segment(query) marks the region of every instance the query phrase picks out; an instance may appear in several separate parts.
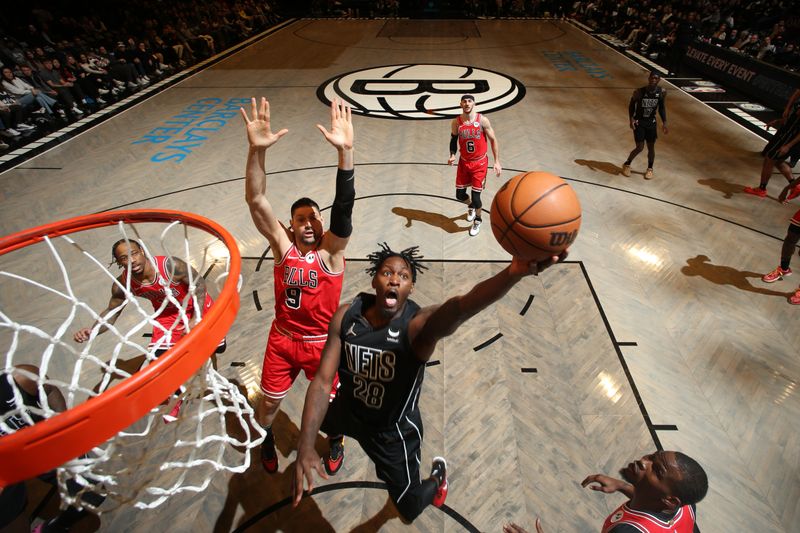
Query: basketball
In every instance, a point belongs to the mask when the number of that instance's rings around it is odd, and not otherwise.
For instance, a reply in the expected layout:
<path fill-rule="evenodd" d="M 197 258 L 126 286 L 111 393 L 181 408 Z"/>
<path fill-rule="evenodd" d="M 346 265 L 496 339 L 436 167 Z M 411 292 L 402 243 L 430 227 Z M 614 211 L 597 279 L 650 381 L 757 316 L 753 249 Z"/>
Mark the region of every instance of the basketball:
<path fill-rule="evenodd" d="M 542 261 L 554 255 L 558 255 L 573 243 L 578 234 L 581 222 L 581 207 L 577 195 L 570 185 L 559 177 L 546 172 L 532 171 L 515 176 L 506 182 L 498 191 L 493 200 L 491 208 L 491 228 L 498 243 L 513 256 L 528 260 Z"/>

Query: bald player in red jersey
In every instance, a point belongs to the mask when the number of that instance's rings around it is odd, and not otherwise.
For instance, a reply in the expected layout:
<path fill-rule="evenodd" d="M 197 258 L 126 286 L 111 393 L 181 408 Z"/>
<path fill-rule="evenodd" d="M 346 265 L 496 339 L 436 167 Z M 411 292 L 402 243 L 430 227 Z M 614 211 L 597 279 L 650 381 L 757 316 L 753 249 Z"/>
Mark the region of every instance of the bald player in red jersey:
<path fill-rule="evenodd" d="M 319 366 L 321 353 L 327 339 L 328 324 L 339 305 L 345 264 L 345 249 L 352 231 L 351 215 L 355 197 L 353 161 L 353 128 L 350 107 L 340 102 L 331 103 L 331 129 L 316 126 L 339 154 L 335 196 L 331 211 L 331 225 L 328 231 L 323 231 L 323 221 L 318 204 L 309 198 L 300 198 L 291 206 L 291 220 L 288 228 L 279 221 L 266 195 L 265 151 L 289 131 L 271 132 L 269 103 L 262 97 L 259 104 L 253 97 L 250 118 L 245 110 L 241 110 L 246 126 L 249 145 L 246 169 L 246 199 L 256 228 L 267 238 L 274 257 L 275 316 L 270 330 L 262 368 L 261 388 L 262 394 L 256 407 L 256 419 L 268 432 L 261 448 L 261 462 L 267 472 L 274 473 L 279 469 L 272 424 L 281 403 L 302 369 L 309 380 L 313 380 Z M 344 454 L 342 436 L 329 436 L 330 452 L 324 462 L 326 470 L 334 475 L 341 466 Z M 331 390 L 331 397 L 335 396 L 338 379 Z"/>
<path fill-rule="evenodd" d="M 461 97 L 460 105 L 463 112 L 451 122 L 451 133 L 449 165 L 454 164 L 457 148 L 460 152 L 456 180 L 456 199 L 468 203 L 467 220 L 473 223 L 469 230 L 469 235 L 474 236 L 478 234 L 482 220 L 481 215 L 482 202 L 480 197 L 484 187 L 488 168 L 487 141 L 491 145 L 494 161 L 494 170 L 497 176 L 500 176 L 502 169 L 499 158 L 499 145 L 489 119 L 475 110 L 475 99 L 473 95 L 466 94 Z M 471 196 L 467 195 L 466 188 L 471 188 Z"/>
<path fill-rule="evenodd" d="M 696 506 L 708 492 L 708 478 L 702 467 L 692 458 L 680 452 L 672 451 L 656 451 L 630 463 L 619 471 L 624 481 L 601 474 L 590 475 L 582 481 L 582 486 L 605 493 L 621 492 L 629 499 L 613 511 L 603 522 L 601 533 L 694 533 L 696 521 Z M 510 522 L 503 527 L 504 533 L 527 533 L 519 526 Z M 537 533 L 545 532 L 537 518 L 535 526 Z"/>

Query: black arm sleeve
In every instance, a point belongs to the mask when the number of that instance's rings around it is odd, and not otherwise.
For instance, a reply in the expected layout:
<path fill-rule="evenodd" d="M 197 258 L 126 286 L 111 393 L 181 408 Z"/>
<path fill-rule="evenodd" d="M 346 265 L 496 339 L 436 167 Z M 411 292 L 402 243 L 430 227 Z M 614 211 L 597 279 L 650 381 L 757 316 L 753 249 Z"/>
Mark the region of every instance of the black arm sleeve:
<path fill-rule="evenodd" d="M 338 169 L 336 180 L 336 191 L 334 200 L 331 211 L 331 219 L 330 230 L 337 236 L 343 238 L 349 238 L 352 232 L 352 212 L 355 198 L 354 179 L 354 170 L 344 170 Z"/>
<path fill-rule="evenodd" d="M 665 99 L 666 101 L 666 91 L 664 91 L 659 101 L 658 111 L 663 124 L 667 122 Z"/>
<path fill-rule="evenodd" d="M 451 135 L 451 137 L 449 147 L 450 153 L 451 155 L 455 155 L 457 151 L 457 144 L 458 136 L 456 135 Z"/>

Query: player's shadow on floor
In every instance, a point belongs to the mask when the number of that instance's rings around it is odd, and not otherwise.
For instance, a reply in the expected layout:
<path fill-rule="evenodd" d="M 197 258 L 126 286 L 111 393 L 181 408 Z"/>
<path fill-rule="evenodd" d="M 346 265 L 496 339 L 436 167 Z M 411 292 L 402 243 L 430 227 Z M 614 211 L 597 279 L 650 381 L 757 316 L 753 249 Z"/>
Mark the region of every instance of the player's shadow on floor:
<path fill-rule="evenodd" d="M 760 284 L 761 273 L 737 270 L 731 267 L 712 264 L 707 256 L 703 255 L 699 255 L 693 258 L 687 259 L 687 265 L 681 268 L 681 272 L 687 276 L 698 276 L 718 285 L 730 285 L 743 291 L 752 292 L 769 296 L 778 296 L 787 298 L 793 294 L 793 292 L 786 293 L 755 286 L 751 284 L 750 279 L 756 279 Z"/>
<path fill-rule="evenodd" d="M 579 159 L 575 159 L 575 163 L 586 167 L 593 171 L 600 171 L 610 175 L 622 175 L 622 168 L 613 163 L 601 161 Z"/>
<path fill-rule="evenodd" d="M 442 214 L 429 212 L 421 210 L 401 207 L 394 207 L 391 211 L 395 214 L 406 219 L 405 227 L 412 227 L 413 221 L 421 222 L 441 229 L 449 233 L 467 232 L 471 226 L 461 226 L 455 222 L 458 220 L 462 220 L 466 221 L 466 213 L 455 217 L 447 217 Z"/>
<path fill-rule="evenodd" d="M 706 179 L 700 179 L 696 182 L 701 185 L 723 194 L 725 199 L 731 199 L 734 194 L 745 194 L 743 190 L 745 185 L 730 182 L 719 178 L 708 178 Z"/>
<path fill-rule="evenodd" d="M 266 473 L 260 463 L 260 446 L 250 450 L 251 465 L 244 473 L 232 475 L 229 480 L 226 500 L 214 526 L 214 531 L 221 533 L 240 528 L 246 521 L 276 506 L 272 512 L 268 512 L 248 529 L 255 531 L 271 531 L 302 532 L 313 531 L 317 533 L 334 532 L 335 530 L 325 518 L 313 498 L 304 497 L 297 508 L 292 508 L 291 504 L 280 505 L 281 501 L 290 497 L 295 464 L 293 460 L 289 465 L 284 458 L 296 450 L 299 437 L 299 430 L 283 411 L 279 411 L 273 423 L 280 463 L 278 472 L 271 474 Z M 318 436 L 316 446 L 318 452 L 324 449 L 327 454 L 328 443 L 322 436 Z M 236 518 L 237 510 L 241 507 L 244 511 Z"/>

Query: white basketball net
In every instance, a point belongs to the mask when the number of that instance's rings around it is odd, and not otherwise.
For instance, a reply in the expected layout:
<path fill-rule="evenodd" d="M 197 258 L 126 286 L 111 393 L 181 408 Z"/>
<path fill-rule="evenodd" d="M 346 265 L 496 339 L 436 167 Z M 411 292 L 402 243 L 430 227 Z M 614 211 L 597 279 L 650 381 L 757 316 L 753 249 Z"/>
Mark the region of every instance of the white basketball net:
<path fill-rule="evenodd" d="M 53 385 L 61 392 L 69 409 L 109 389 L 155 360 L 155 350 L 167 348 L 161 345 L 148 346 L 150 339 L 143 336 L 155 328 L 165 328 L 155 319 L 168 303 L 178 307 L 181 319 L 174 325 L 192 329 L 186 310 L 191 299 L 196 314 L 203 310 L 195 295 L 196 281 L 189 268 L 189 297 L 187 301 L 177 302 L 170 290 L 162 308 L 154 311 L 151 303 L 138 297 L 117 280 L 120 270 L 95 256 L 111 258 L 111 244 L 120 238 L 139 241 L 151 263 L 156 255 L 178 258 L 201 274 L 218 270 L 213 282 L 207 282 L 209 293 L 215 294 L 214 285 L 221 286 L 228 274 L 229 258 L 225 244 L 214 236 L 176 221 L 166 226 L 157 223 L 125 224 L 53 238 L 2 256 L 0 266 L 0 348 L 5 354 L 0 378 L 10 384 L 14 392 L 14 406 L 0 417 L 0 434 L 10 434 L 38 420 L 58 414 L 49 403 L 47 392 Z M 186 491 L 199 492 L 207 487 L 216 471 L 244 472 L 249 466 L 250 449 L 260 444 L 265 433 L 255 421 L 253 410 L 237 386 L 214 369 L 210 360 L 184 384 L 181 413 L 173 423 L 165 424 L 161 418 L 175 406 L 176 398 L 152 408 L 147 415 L 106 442 L 96 445 L 90 452 L 57 468 L 62 503 L 100 513 L 125 503 L 152 509 L 173 495 Z M 26 405 L 11 372 L 36 381 L 40 406 Z M 113 283 L 125 292 L 125 303 L 102 318 L 98 313 L 106 307 Z M 71 338 L 78 329 L 96 323 L 89 341 L 80 345 Z M 38 375 L 18 368 L 25 364 L 39 367 Z M 148 240 L 161 245 L 158 253 L 150 253 Z M 126 307 L 114 325 L 105 321 Z M 194 257 L 190 253 L 190 236 L 195 250 L 203 250 Z M 102 325 L 108 328 L 102 336 L 97 334 Z M 97 494 L 106 498 L 101 505 Z"/>

